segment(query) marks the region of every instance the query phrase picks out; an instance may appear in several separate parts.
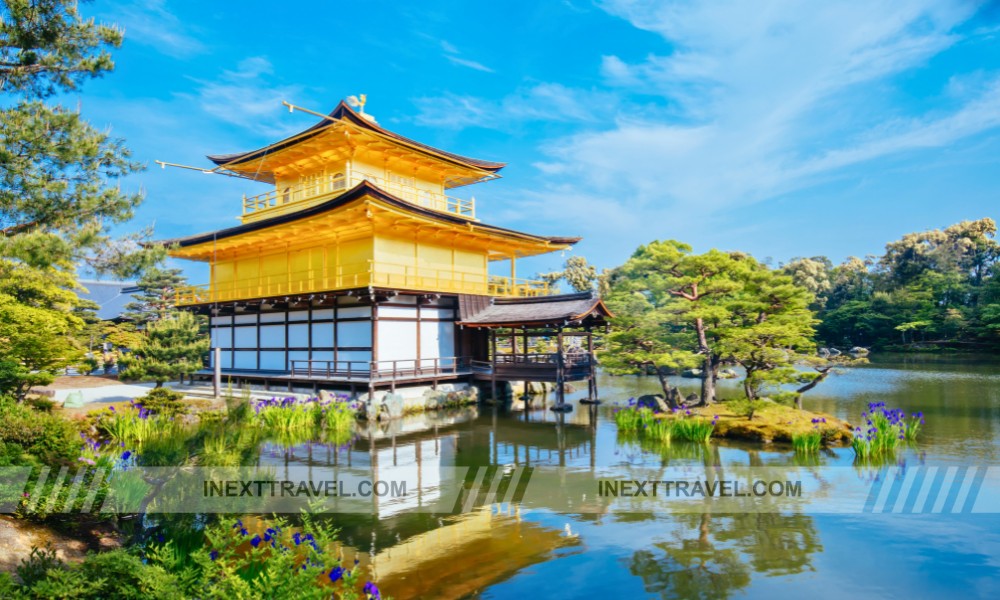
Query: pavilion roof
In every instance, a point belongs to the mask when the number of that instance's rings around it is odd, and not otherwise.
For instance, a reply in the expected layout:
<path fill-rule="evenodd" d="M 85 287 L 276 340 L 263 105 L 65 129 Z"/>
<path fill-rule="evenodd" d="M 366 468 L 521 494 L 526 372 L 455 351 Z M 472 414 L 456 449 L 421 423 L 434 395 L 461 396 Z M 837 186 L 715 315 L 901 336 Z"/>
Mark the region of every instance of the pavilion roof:
<path fill-rule="evenodd" d="M 595 322 L 602 322 L 606 319 L 613 316 L 601 300 L 591 292 L 523 298 L 494 298 L 490 305 L 470 316 L 463 318 L 461 325 L 473 327 L 551 326 L 580 324 L 588 318 Z"/>
<path fill-rule="evenodd" d="M 541 236 L 478 222 L 471 222 L 466 218 L 422 207 L 399 198 L 366 181 L 363 181 L 344 193 L 314 206 L 264 219 L 244 223 L 235 227 L 183 237 L 162 240 L 156 243 L 168 246 L 178 246 L 182 248 L 207 243 L 216 243 L 225 239 L 264 230 L 284 224 L 307 219 L 331 212 L 351 203 L 366 197 L 378 201 L 391 208 L 414 217 L 430 220 L 446 226 L 460 226 L 468 232 L 515 239 L 531 244 L 551 245 L 553 250 L 570 246 L 580 241 L 580 237 L 550 236 Z"/>
<path fill-rule="evenodd" d="M 488 161 L 464 156 L 438 149 L 398 134 L 382 127 L 370 119 L 354 110 L 342 100 L 328 117 L 299 133 L 259 149 L 245 152 L 212 155 L 206 157 L 221 168 L 238 172 L 242 176 L 275 184 L 274 174 L 267 169 L 254 168 L 249 175 L 237 167 L 251 161 L 259 161 L 268 156 L 316 137 L 339 124 L 346 124 L 369 132 L 416 152 L 444 162 L 491 176 L 506 166 L 506 163 Z"/>

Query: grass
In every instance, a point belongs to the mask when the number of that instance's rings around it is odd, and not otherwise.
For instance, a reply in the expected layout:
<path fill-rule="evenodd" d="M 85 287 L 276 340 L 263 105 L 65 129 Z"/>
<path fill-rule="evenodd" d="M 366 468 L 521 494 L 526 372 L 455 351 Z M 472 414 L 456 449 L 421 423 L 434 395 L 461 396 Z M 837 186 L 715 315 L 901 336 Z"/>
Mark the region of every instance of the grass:
<path fill-rule="evenodd" d="M 614 417 L 620 432 L 635 433 L 645 438 L 656 440 L 669 444 L 674 439 L 694 442 L 707 443 L 712 436 L 718 417 L 708 419 L 689 410 L 668 415 L 657 415 L 650 407 L 638 406 L 632 398 L 628 405 L 614 409 Z"/>
<path fill-rule="evenodd" d="M 160 427 L 161 418 L 148 411 L 140 404 L 133 401 L 131 404 L 118 410 L 111 406 L 107 412 L 98 416 L 97 427 L 115 442 L 123 443 L 127 446 L 135 446 L 140 445 L 155 434 Z"/>
<path fill-rule="evenodd" d="M 818 452 L 822 444 L 823 438 L 822 433 L 817 429 L 803 433 L 797 433 L 792 435 L 792 444 L 796 453 L 801 453 L 806 454 Z"/>
<path fill-rule="evenodd" d="M 663 415 L 655 413 L 649 407 L 638 407 L 633 400 L 629 405 L 615 407 L 613 415 L 620 432 L 638 434 L 645 439 L 684 440 L 703 442 L 712 437 L 765 442 L 779 442 L 794 443 L 794 437 L 818 431 L 821 437 L 820 444 L 851 440 L 851 430 L 848 424 L 833 417 L 772 402 L 761 402 L 755 408 L 752 420 L 748 418 L 744 407 L 738 403 L 724 402 Z M 663 420 L 669 425 L 658 425 Z"/>
<path fill-rule="evenodd" d="M 325 400 L 316 397 L 302 399 L 294 397 L 252 401 L 253 416 L 247 417 L 257 423 L 267 435 L 285 446 L 312 440 L 323 440 L 341 443 L 351 438 L 358 406 L 354 403 L 341 398 Z"/>

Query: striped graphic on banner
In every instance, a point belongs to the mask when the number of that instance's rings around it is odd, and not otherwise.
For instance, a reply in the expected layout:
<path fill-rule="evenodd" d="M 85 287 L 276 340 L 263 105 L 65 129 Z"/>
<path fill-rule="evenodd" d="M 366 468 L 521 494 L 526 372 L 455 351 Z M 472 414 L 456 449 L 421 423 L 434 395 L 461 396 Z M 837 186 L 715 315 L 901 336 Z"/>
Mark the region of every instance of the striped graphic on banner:
<path fill-rule="evenodd" d="M 956 467 L 923 466 L 887 469 L 871 485 L 863 510 L 867 513 L 923 514 L 967 514 L 972 512 L 987 473 L 987 466 Z"/>
<path fill-rule="evenodd" d="M 513 503 L 520 503 L 523 499 L 524 493 L 532 474 L 533 467 L 518 466 L 513 468 L 499 467 L 485 467 L 471 468 L 466 477 L 466 486 L 456 502 L 455 512 L 469 512 L 478 507 L 494 504 Z"/>

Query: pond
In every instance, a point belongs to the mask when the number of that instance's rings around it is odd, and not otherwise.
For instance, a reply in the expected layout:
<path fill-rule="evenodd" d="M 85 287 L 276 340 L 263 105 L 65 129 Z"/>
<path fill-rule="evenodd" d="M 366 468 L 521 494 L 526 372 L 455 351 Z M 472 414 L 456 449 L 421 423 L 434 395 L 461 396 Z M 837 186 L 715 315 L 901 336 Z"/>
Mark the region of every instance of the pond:
<path fill-rule="evenodd" d="M 996 596 L 1000 586 L 1000 514 L 805 514 L 791 511 L 729 514 L 709 510 L 681 513 L 564 510 L 543 500 L 529 507 L 497 502 L 455 515 L 380 507 L 375 514 L 334 514 L 345 558 L 357 557 L 392 598 L 671 597 L 787 596 L 801 594 L 915 597 L 946 595 L 962 589 L 969 597 Z M 551 412 L 537 399 L 527 408 L 522 401 L 417 415 L 364 429 L 351 445 L 264 443 L 256 454 L 257 464 L 274 468 L 347 466 L 369 470 L 414 469 L 429 478 L 455 467 L 509 469 L 526 466 L 612 472 L 637 467 L 657 468 L 690 465 L 801 467 L 802 459 L 788 446 L 713 441 L 710 445 L 675 443 L 667 449 L 642 443 L 619 434 L 612 415 L 616 404 L 659 389 L 654 378 L 600 376 L 601 407 L 578 404 L 583 393 L 569 395 L 575 409 L 565 416 Z M 990 356 L 884 355 L 830 378 L 804 397 L 805 408 L 857 423 L 870 403 L 878 402 L 913 413 L 921 410 L 927 420 L 917 445 L 897 451 L 892 464 L 935 466 L 983 466 L 996 464 L 1000 431 L 1000 368 Z M 812 458 L 808 466 L 851 467 L 855 458 L 849 446 L 827 449 Z M 676 379 L 685 394 L 696 390 L 697 380 Z M 721 382 L 722 394 L 736 393 L 735 382 Z"/>

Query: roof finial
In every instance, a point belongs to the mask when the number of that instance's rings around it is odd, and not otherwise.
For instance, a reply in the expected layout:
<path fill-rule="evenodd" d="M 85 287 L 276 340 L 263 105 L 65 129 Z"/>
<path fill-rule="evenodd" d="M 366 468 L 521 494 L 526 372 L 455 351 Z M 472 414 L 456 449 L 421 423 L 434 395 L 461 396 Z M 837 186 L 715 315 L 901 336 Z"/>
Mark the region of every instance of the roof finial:
<path fill-rule="evenodd" d="M 351 95 L 346 98 L 346 102 L 349 106 L 358 110 L 360 115 L 364 117 L 370 121 L 375 122 L 374 117 L 366 113 L 364 108 L 367 100 L 366 94 L 360 94 L 357 96 Z"/>

